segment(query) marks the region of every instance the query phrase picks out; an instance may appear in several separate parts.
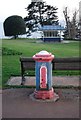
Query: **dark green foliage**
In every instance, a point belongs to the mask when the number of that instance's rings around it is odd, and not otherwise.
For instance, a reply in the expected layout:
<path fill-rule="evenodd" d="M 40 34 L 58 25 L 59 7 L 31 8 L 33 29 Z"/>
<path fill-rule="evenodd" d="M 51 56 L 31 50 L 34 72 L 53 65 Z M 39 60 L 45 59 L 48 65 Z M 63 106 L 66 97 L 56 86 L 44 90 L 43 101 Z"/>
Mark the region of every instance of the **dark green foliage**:
<path fill-rule="evenodd" d="M 28 13 L 28 14 L 24 19 L 26 23 L 26 25 L 29 29 L 29 31 L 33 31 L 33 29 L 37 30 L 35 28 L 39 27 L 38 24 L 42 25 L 41 26 L 45 25 L 49 25 L 56 24 L 54 25 L 58 24 L 58 17 L 56 16 L 57 10 L 59 8 L 54 7 L 50 5 L 48 5 L 44 2 L 31 2 L 31 5 L 30 3 L 26 9 Z"/>
<path fill-rule="evenodd" d="M 4 24 L 4 30 L 5 36 L 14 36 L 15 38 L 19 35 L 25 34 L 26 32 L 26 26 L 24 21 L 21 16 L 19 16 L 13 15 L 15 16 L 11 16 L 9 17 L 5 20 L 3 26 Z"/>
<path fill-rule="evenodd" d="M 2 50 L 2 55 L 21 55 L 22 53 L 15 50 L 10 49 L 3 47 Z"/>

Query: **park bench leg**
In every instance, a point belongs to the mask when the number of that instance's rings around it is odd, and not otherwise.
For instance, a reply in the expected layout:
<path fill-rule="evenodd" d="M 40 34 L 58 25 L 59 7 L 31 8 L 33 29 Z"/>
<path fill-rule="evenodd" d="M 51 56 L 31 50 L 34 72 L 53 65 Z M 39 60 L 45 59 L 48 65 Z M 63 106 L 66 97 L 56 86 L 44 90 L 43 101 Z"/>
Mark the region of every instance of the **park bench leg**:
<path fill-rule="evenodd" d="M 23 75 L 22 78 L 21 85 L 24 85 L 25 81 L 25 77 Z"/>
<path fill-rule="evenodd" d="M 21 85 L 24 85 L 25 81 L 24 71 L 25 72 L 22 68 L 21 72 L 22 80 L 21 81 Z"/>
<path fill-rule="evenodd" d="M 21 78 L 22 76 L 21 81 L 21 85 L 24 85 L 25 81 L 25 74 L 24 76 L 25 71 L 23 66 L 23 62 L 21 62 Z"/>

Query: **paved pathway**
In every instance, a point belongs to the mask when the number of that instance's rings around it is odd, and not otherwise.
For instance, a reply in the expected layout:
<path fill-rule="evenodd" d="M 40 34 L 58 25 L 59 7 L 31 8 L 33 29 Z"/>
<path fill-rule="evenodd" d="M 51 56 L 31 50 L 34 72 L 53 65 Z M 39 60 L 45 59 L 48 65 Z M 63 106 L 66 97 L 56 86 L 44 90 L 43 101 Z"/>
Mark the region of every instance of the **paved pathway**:
<path fill-rule="evenodd" d="M 76 87 L 80 85 L 81 83 L 80 77 L 78 76 L 53 76 L 52 79 L 53 86 L 72 86 Z M 9 85 L 20 85 L 21 83 L 21 77 L 11 77 L 7 83 Z M 35 86 L 35 77 L 25 77 L 26 80 L 25 85 L 30 86 Z"/>
<path fill-rule="evenodd" d="M 40 102 L 31 100 L 29 96 L 34 90 L 35 89 L 23 88 L 21 89 L 9 89 L 3 90 L 3 117 L 6 118 L 79 118 L 79 91 L 74 89 L 57 89 L 55 90 L 58 94 L 60 98 L 57 102 Z"/>
<path fill-rule="evenodd" d="M 80 91 L 76 88 L 77 89 L 70 88 L 72 89 L 55 89 L 55 91 L 59 96 L 59 100 L 55 102 L 54 101 L 48 102 L 41 102 L 32 100 L 29 96 L 34 92 L 34 88 L 28 89 L 30 88 L 13 89 L 12 87 L 11 89 L 7 89 L 3 90 L 3 95 L 2 108 L 3 112 L 2 116 L 5 118 L 79 118 L 79 114 L 80 112 L 79 108 L 81 103 L 81 99 L 79 99 Z M 77 86 L 81 85 L 81 79 L 79 82 L 79 76 L 57 76 L 59 77 L 54 76 L 53 79 L 53 86 Z M 21 77 L 11 77 L 7 84 L 12 85 L 20 85 L 21 83 Z M 35 77 L 26 77 L 26 80 L 25 85 L 31 86 L 29 85 L 35 86 Z M 1 93 L 0 91 L 0 106 L 1 108 Z M 1 113 L 1 109 L 0 108 L 0 113 Z"/>

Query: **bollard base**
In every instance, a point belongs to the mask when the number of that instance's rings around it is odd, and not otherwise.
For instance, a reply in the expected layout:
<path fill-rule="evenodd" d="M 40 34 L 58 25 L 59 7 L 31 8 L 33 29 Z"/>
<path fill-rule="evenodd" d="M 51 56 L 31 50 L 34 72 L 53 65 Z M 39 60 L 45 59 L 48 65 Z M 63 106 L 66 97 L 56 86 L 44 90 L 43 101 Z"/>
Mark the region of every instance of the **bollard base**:
<path fill-rule="evenodd" d="M 41 101 L 45 102 L 44 101 L 50 102 L 53 101 L 54 102 L 58 100 L 59 98 L 59 96 L 54 92 L 53 87 L 51 90 L 47 91 L 43 90 L 45 91 L 41 90 L 38 91 L 36 90 L 35 89 L 34 93 L 31 94 L 30 97 L 32 100 Z"/>

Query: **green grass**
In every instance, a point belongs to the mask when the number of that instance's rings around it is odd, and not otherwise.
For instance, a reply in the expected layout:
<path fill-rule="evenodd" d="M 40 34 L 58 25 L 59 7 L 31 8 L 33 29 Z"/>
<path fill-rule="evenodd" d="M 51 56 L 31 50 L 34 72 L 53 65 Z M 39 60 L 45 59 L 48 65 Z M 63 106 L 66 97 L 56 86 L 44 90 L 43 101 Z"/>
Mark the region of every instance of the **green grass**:
<path fill-rule="evenodd" d="M 40 51 L 42 50 L 46 50 L 50 52 L 56 56 L 54 57 L 75 57 L 79 56 L 79 42 L 73 42 L 65 44 L 61 43 L 36 43 L 36 41 L 30 42 L 32 41 L 26 40 L 3 40 L 3 47 L 5 47 L 9 49 L 15 50 L 20 52 L 24 54 L 23 55 L 27 56 L 31 56 L 30 57 L 34 55 L 35 53 Z"/>
<path fill-rule="evenodd" d="M 19 39 L 15 40 L 11 39 L 12 40 L 2 40 L 2 47 L 5 48 L 7 48 L 5 49 L 9 51 L 7 52 L 17 51 L 18 53 L 22 53 L 22 55 L 17 55 L 19 54 L 12 55 L 12 54 L 11 52 L 9 56 L 9 54 L 4 55 L 6 54 L 3 55 L 2 60 L 2 74 L 3 72 L 2 78 L 3 82 L 3 86 L 5 86 L 5 84 L 11 75 L 11 74 L 16 75 L 20 75 L 20 64 L 19 60 L 20 56 L 31 57 L 38 52 L 42 50 L 48 50 L 46 51 L 50 52 L 56 56 L 54 57 L 79 57 L 79 42 L 71 42 L 66 44 L 62 43 L 40 43 L 36 42 L 36 39 Z M 67 74 L 74 75 L 72 74 L 77 75 L 79 74 L 79 71 L 73 71 L 75 72 L 69 71 L 70 72 L 66 71 L 63 71 L 65 72 L 61 71 L 60 72 L 58 71 L 57 73 L 57 71 L 53 74 L 56 75 L 69 75 Z M 32 74 L 34 75 L 35 72 L 29 72 L 30 76 Z"/>

